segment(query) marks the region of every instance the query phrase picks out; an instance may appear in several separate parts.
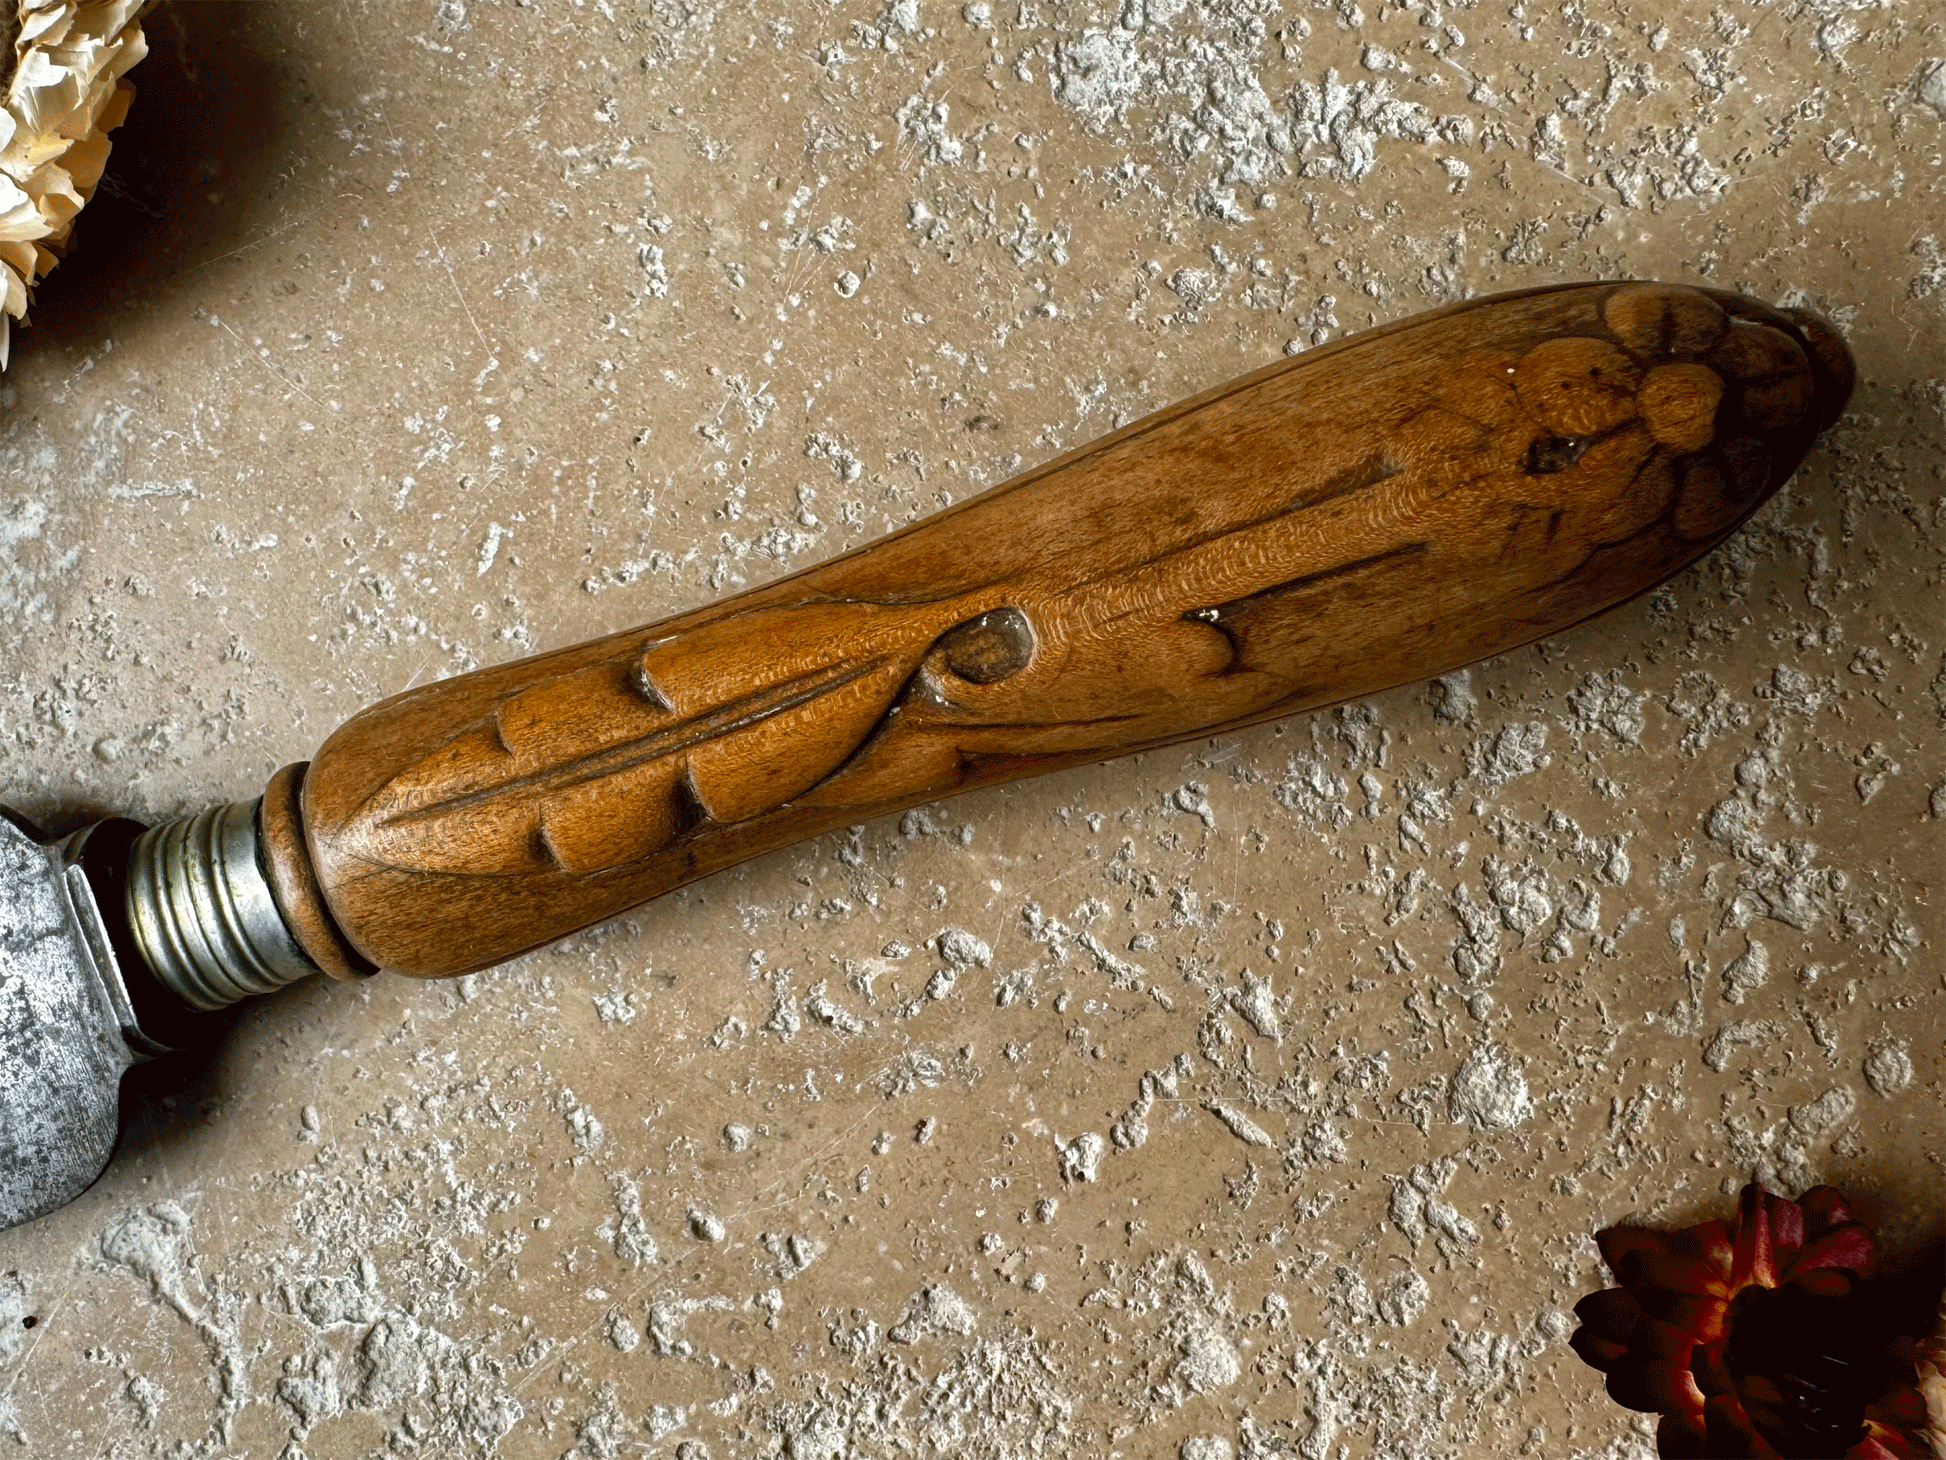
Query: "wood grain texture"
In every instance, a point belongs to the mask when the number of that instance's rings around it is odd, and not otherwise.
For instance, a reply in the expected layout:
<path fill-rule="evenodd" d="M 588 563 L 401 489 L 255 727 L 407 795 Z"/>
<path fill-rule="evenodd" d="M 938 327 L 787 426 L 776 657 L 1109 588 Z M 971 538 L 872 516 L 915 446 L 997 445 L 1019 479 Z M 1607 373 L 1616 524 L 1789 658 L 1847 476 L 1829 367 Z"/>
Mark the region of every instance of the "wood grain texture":
<path fill-rule="evenodd" d="M 303 833 L 334 931 L 368 963 L 421 977 L 459 974 L 504 960 L 724 867 L 822 831 L 951 793 L 1319 708 L 1440 673 L 1555 632 L 1645 591 L 1707 551 L 1783 482 L 1850 394 L 1850 358 L 1827 326 L 1732 295 L 1651 284 L 1570 286 L 1462 304 L 1283 362 L 1161 412 L 862 550 L 732 599 L 655 625 L 407 692 L 357 715 L 330 738 L 302 778 Z"/>

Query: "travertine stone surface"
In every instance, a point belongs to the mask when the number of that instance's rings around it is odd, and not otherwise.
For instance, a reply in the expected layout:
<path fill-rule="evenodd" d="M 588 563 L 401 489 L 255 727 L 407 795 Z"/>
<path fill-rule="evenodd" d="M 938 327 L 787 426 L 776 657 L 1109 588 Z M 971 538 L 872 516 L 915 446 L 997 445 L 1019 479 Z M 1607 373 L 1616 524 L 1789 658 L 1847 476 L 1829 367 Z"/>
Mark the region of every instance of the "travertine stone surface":
<path fill-rule="evenodd" d="M 971 797 L 777 854 L 508 967 L 451 984 L 313 982 L 245 1012 L 203 1069 L 145 1072 L 123 1153 L 79 1203 L 0 1239 L 0 1440 L 33 1457 L 442 1456 L 1644 1456 L 1649 1441 L 1566 1348 L 1572 1302 L 1602 1282 L 1590 1233 L 1623 1217 L 1679 1224 L 1721 1208 L 1753 1169 L 1781 1191 L 1837 1181 L 1917 1273 L 1938 1270 L 1946 1173 L 1938 875 L 1945 804 L 1946 33 L 1921 5 L 1320 6 L 1293 0 L 722 5 L 570 0 L 165 7 L 105 187 L 20 333 L 0 400 L 0 766 L 9 803 L 56 829 L 111 811 L 159 819 L 251 793 L 365 701 L 416 682 L 642 622 L 832 555 L 1229 374 L 1437 303 L 1535 282 L 1638 275 L 1720 285 L 1818 309 L 1849 332 L 1862 377 L 1852 408 L 1783 497 L 1695 571 L 1601 623 L 1455 677 L 1341 711 Z"/>

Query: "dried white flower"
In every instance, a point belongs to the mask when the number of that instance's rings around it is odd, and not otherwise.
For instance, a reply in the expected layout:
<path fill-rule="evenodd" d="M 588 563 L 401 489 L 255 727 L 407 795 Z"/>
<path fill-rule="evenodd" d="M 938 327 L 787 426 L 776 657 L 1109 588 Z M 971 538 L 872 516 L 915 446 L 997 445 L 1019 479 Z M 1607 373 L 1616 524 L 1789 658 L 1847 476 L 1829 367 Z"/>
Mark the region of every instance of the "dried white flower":
<path fill-rule="evenodd" d="M 1918 1363 L 1918 1387 L 1927 1405 L 1926 1437 L 1936 1456 L 1946 1457 L 1946 1297 L 1942 1297 L 1937 1323 L 1931 1335 L 1921 1345 Z"/>
<path fill-rule="evenodd" d="M 0 369 L 7 364 L 11 320 L 24 318 L 33 285 L 54 267 L 75 219 L 98 185 L 109 154 L 108 134 L 123 121 L 134 92 L 123 76 L 148 53 L 139 18 L 152 0 L 12 0 L 13 16 L 0 17 L 0 36 L 12 31 L 12 66 L 0 119 L 0 282 Z"/>

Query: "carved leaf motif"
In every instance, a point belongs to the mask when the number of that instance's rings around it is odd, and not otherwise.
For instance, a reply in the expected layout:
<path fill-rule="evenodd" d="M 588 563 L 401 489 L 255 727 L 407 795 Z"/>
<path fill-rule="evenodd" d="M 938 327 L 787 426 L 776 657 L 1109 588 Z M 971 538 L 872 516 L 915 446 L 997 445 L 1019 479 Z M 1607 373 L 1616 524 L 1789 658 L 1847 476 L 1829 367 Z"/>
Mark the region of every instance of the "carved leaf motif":
<path fill-rule="evenodd" d="M 946 605 L 894 606 L 839 602 L 749 610 L 644 646 L 630 670 L 609 663 L 543 681 L 506 698 L 486 720 L 467 727 L 386 783 L 367 808 L 372 852 L 392 866 L 482 874 L 559 870 L 579 875 L 616 868 L 657 852 L 703 823 L 730 824 L 777 808 L 829 776 L 871 735 L 942 630 L 967 614 Z"/>

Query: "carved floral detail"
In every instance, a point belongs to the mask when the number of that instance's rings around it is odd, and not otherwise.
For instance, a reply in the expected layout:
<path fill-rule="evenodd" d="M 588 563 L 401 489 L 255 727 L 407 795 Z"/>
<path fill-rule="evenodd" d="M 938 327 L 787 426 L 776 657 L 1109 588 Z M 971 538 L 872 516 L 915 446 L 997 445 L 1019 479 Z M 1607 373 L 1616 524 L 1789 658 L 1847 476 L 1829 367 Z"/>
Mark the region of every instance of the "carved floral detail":
<path fill-rule="evenodd" d="M 520 878 L 529 919 L 496 931 L 490 962 L 802 834 L 951 792 L 1319 707 L 1441 672 L 1562 628 L 1644 590 L 1728 532 L 1776 486 L 1849 393 L 1848 357 L 1828 329 L 1733 296 L 1643 284 L 1565 289 L 1467 305 L 1288 361 L 1148 419 L 865 550 L 667 625 L 411 693 L 352 720 L 326 745 L 305 782 L 305 819 L 339 925 L 371 961 L 422 971 L 463 971 L 391 898 L 424 873 L 468 883 Z"/>

